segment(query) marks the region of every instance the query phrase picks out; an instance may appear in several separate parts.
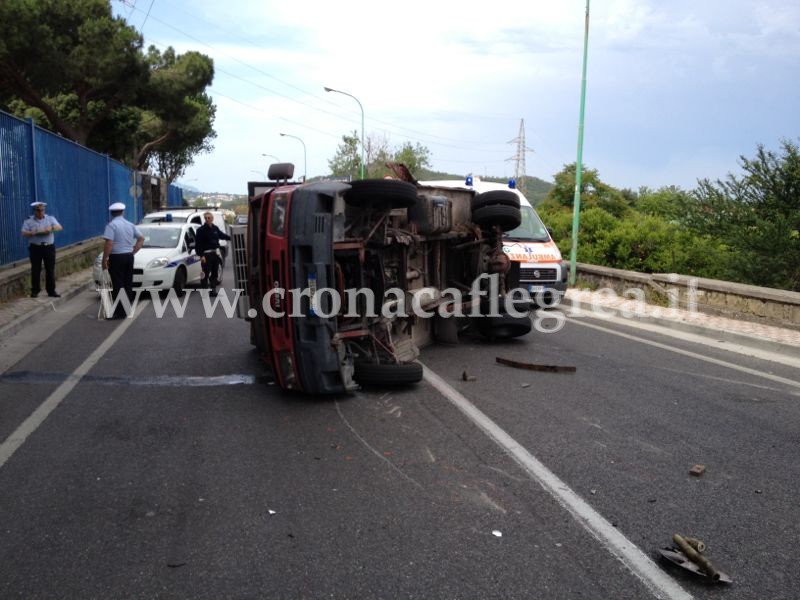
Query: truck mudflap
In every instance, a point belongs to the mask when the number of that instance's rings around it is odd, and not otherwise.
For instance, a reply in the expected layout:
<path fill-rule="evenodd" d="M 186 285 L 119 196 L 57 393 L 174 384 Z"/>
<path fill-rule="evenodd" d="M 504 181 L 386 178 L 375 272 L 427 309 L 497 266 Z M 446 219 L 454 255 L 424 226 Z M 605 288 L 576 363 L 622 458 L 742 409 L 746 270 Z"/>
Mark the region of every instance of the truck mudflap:
<path fill-rule="evenodd" d="M 292 288 L 299 291 L 299 298 L 293 298 L 293 302 L 299 305 L 299 314 L 291 319 L 294 335 L 295 368 L 300 389 L 310 394 L 327 394 L 344 392 L 353 389 L 352 368 L 348 366 L 343 346 L 334 342 L 337 332 L 337 322 L 331 295 L 321 290 L 336 290 L 333 273 L 334 257 L 334 200 L 337 194 L 349 187 L 344 183 L 326 182 L 297 188 L 293 194 L 290 215 L 289 241 Z"/>

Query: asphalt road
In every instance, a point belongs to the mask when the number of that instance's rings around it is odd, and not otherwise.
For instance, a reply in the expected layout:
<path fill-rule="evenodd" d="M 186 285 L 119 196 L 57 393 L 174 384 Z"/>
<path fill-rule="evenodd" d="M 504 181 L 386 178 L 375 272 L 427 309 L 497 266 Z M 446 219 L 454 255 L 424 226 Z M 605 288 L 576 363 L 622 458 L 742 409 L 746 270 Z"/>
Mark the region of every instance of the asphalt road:
<path fill-rule="evenodd" d="M 793 555 L 800 532 L 800 405 L 799 367 L 731 353 L 715 347 L 590 319 L 571 319 L 559 333 L 534 332 L 516 341 L 494 344 L 466 334 L 458 346 L 436 346 L 423 351 L 427 382 L 402 390 L 373 389 L 337 398 L 309 398 L 279 391 L 250 345 L 247 324 L 220 312 L 206 320 L 198 293 L 191 293 L 184 318 L 156 317 L 150 305 L 133 321 L 97 321 L 97 302 L 82 295 L 4 344 L 0 388 L 0 592 L 2 598 L 602 598 L 800 598 Z M 716 565 L 735 580 L 731 586 L 712 586 L 657 559 L 656 550 L 669 544 L 674 531 L 703 538 Z M 497 356 L 531 363 L 577 367 L 575 372 L 533 372 L 496 364 Z M 688 474 L 694 463 L 707 467 L 701 478 Z M 647 578 L 653 571 L 666 582 L 662 587 Z"/>

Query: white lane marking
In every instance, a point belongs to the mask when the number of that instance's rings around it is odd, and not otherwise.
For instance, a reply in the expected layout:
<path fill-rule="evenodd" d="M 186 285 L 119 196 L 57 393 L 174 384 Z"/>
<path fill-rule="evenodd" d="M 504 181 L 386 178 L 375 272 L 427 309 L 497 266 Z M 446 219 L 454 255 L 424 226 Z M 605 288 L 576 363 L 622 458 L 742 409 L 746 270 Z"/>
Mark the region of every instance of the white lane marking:
<path fill-rule="evenodd" d="M 593 327 L 581 320 L 586 317 L 615 324 L 660 334 L 665 336 L 672 337 L 697 344 L 708 346 L 773 362 L 800 369 L 800 359 L 775 352 L 770 351 L 735 343 L 718 340 L 708 337 L 713 335 L 714 330 L 709 328 L 707 335 L 703 335 L 684 332 L 667 327 L 609 315 L 599 315 L 587 312 L 573 318 L 569 318 L 568 322 Z"/>
<path fill-rule="evenodd" d="M 63 383 L 0 445 L 0 469 L 14 453 L 64 399 L 88 372 L 125 332 L 145 308 L 141 308 L 130 318 L 124 319 L 111 333 L 73 373 L 69 375 Z M 140 307 L 144 305 L 140 303 Z"/>
<path fill-rule="evenodd" d="M 707 362 L 773 381 L 796 388 L 800 388 L 800 381 L 790 379 L 739 365 L 700 354 L 690 351 L 625 333 L 612 329 L 575 320 L 571 320 L 570 322 L 586 327 L 601 331 L 627 339 L 672 352 Z"/>
<path fill-rule="evenodd" d="M 693 597 L 664 572 L 646 555 L 543 464 L 461 394 L 423 364 L 424 379 L 460 410 L 487 435 L 504 450 L 596 539 L 631 571 L 651 592 L 656 598 L 675 600 L 687 600 Z"/>

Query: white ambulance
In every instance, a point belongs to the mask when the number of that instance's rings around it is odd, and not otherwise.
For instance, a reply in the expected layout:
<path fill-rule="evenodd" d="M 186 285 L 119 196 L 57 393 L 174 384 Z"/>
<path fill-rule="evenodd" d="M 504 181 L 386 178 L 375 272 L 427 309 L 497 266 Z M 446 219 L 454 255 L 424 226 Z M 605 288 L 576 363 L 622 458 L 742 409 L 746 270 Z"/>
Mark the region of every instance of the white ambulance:
<path fill-rule="evenodd" d="M 520 199 L 521 222 L 520 226 L 503 234 L 503 251 L 511 261 L 511 271 L 509 275 L 509 286 L 514 287 L 525 287 L 540 307 L 557 307 L 567 288 L 568 276 L 568 264 L 563 258 L 549 231 L 525 196 L 512 183 L 506 184 L 482 181 L 479 177 L 468 176 L 465 180 L 419 181 L 419 185 L 470 189 L 479 194 L 495 190 L 513 191 Z"/>

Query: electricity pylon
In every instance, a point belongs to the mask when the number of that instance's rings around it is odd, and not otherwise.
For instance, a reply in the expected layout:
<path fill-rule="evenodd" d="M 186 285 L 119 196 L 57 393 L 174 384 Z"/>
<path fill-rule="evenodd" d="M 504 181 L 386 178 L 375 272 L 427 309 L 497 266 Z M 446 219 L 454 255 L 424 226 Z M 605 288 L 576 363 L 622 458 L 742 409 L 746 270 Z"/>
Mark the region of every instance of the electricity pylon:
<path fill-rule="evenodd" d="M 515 161 L 515 178 L 518 189 L 525 195 L 526 160 L 526 152 L 533 152 L 534 150 L 526 146 L 525 141 L 524 119 L 520 119 L 519 133 L 517 137 L 507 143 L 516 143 L 517 146 L 515 155 L 505 160 L 508 161 Z"/>

